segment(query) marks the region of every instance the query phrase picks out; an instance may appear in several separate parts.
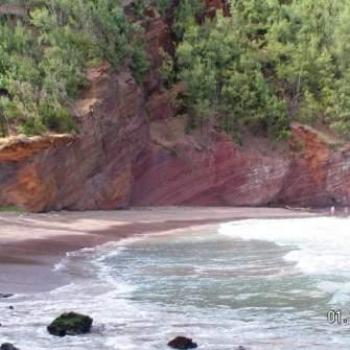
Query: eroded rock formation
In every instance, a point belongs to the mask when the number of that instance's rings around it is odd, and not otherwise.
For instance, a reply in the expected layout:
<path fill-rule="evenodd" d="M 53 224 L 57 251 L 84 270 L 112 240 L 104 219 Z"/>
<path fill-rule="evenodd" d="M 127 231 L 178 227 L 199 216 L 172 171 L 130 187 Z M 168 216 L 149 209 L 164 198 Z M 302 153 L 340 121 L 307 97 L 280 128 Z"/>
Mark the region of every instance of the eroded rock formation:
<path fill-rule="evenodd" d="M 130 202 L 131 175 L 133 162 L 144 152 L 149 142 L 147 121 L 144 109 L 144 95 L 128 71 L 118 74 L 111 73 L 107 66 L 89 72 L 90 87 L 75 104 L 74 110 L 80 130 L 79 136 L 49 136 L 28 140 L 20 137 L 0 146 L 0 204 L 5 205 L 16 205 L 34 211 L 69 209 L 81 210 L 86 209 L 110 209 L 128 206 Z"/>
<path fill-rule="evenodd" d="M 79 130 L 79 135 L 58 135 L 30 138 L 18 137 L 0 142 L 0 206 L 15 205 L 31 211 L 106 209 L 124 208 L 129 206 L 162 205 L 224 205 L 239 206 L 293 205 L 301 206 L 350 205 L 350 145 L 334 142 L 315 130 L 301 125 L 294 125 L 289 146 L 281 144 L 276 146 L 264 140 L 251 138 L 241 146 L 234 143 L 230 137 L 210 127 L 187 134 L 184 119 L 178 113 L 174 100 L 185 88 L 180 84 L 169 91 L 162 88 L 159 70 L 162 60 L 162 50 L 171 50 L 170 31 L 166 22 L 155 12 L 150 11 L 145 24 L 145 39 L 151 60 L 151 69 L 142 88 L 138 85 L 127 68 L 114 72 L 105 64 L 88 72 L 89 86 L 72 108 Z M 218 7 L 225 2 L 210 1 L 210 6 Z"/>

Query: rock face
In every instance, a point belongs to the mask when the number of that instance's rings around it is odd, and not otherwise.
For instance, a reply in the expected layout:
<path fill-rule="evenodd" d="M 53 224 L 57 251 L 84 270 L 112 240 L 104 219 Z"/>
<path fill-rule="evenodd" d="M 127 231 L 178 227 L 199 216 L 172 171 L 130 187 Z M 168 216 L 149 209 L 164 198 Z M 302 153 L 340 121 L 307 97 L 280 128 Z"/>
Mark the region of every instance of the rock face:
<path fill-rule="evenodd" d="M 143 108 L 144 104 L 143 94 L 128 71 L 118 74 L 111 73 L 108 67 L 101 67 L 89 72 L 90 87 L 75 104 L 74 111 L 80 132 L 79 136 L 48 136 L 41 138 L 28 139 L 18 138 L 0 146 L 0 205 L 16 205 L 34 211 L 70 209 L 78 210 L 91 209 L 112 209 L 126 207 L 129 203 L 132 165 L 148 145 L 148 131 L 146 115 Z"/>
<path fill-rule="evenodd" d="M 227 135 L 213 130 L 186 135 L 180 118 L 167 118 L 170 108 L 164 100 L 153 107 L 145 102 L 144 94 L 127 71 L 119 74 L 113 74 L 106 68 L 89 72 L 91 87 L 74 106 L 81 132 L 78 136 L 49 136 L 31 139 L 17 138 L 0 146 L 0 205 L 15 205 L 35 212 L 66 209 L 76 210 L 125 208 L 129 206 L 168 205 L 204 205 L 255 206 L 278 205 L 311 206 L 350 205 L 350 145 L 333 144 L 317 131 L 301 125 L 293 125 L 293 135 L 288 150 L 280 151 L 260 145 L 259 140 L 250 140 L 245 147 L 237 145 Z M 92 105 L 95 113 L 89 113 Z"/>
<path fill-rule="evenodd" d="M 282 186 L 284 177 L 288 171 L 289 161 L 276 154 L 264 155 L 248 149 L 243 150 L 232 142 L 228 136 L 222 133 L 213 132 L 206 136 L 183 135 L 172 144 L 160 144 L 159 140 L 154 141 L 148 153 L 135 168 L 135 179 L 131 199 L 132 205 L 143 206 L 150 204 L 161 206 L 166 205 L 228 205 L 237 206 L 266 204 L 273 201 Z M 165 129 L 173 127 L 166 124 Z"/>
<path fill-rule="evenodd" d="M 279 152 L 269 148 L 264 148 L 259 140 L 251 147 L 237 146 L 226 134 L 213 132 L 208 137 L 183 136 L 167 147 L 154 141 L 146 157 L 139 164 L 135 174 L 136 178 L 131 197 L 133 205 L 150 205 L 213 205 L 246 206 L 279 205 L 310 206 L 350 205 L 350 145 L 336 144 L 312 128 L 297 124 L 292 126 L 292 136 L 288 149 Z"/>
<path fill-rule="evenodd" d="M 197 348 L 197 344 L 192 341 L 193 340 L 185 337 L 179 336 L 170 341 L 168 344 L 169 347 L 176 349 L 184 350 Z"/>
<path fill-rule="evenodd" d="M 256 206 L 279 205 L 307 206 L 350 205 L 350 145 L 334 142 L 315 130 L 301 125 L 293 125 L 290 145 L 274 145 L 264 140 L 251 138 L 245 141 L 243 146 L 236 145 L 230 137 L 210 127 L 186 135 L 184 121 L 176 104 L 176 97 L 185 91 L 181 83 L 170 91 L 162 87 L 159 69 L 162 62 L 162 50 L 172 51 L 172 45 L 170 31 L 166 21 L 150 8 L 144 24 L 146 46 L 151 62 L 151 69 L 142 87 L 138 86 L 127 68 L 121 69 L 116 73 L 106 64 L 88 71 L 89 86 L 72 107 L 79 131 L 79 135 L 53 135 L 31 138 L 21 137 L 0 141 L 0 206 L 18 206 L 34 212 L 65 209 L 70 210 L 115 209 L 132 206 L 171 205 L 203 205 Z M 208 9 L 225 8 L 226 1 L 208 1 Z"/>
<path fill-rule="evenodd" d="M 311 206 L 326 206 L 333 205 L 348 206 L 350 202 L 350 145 L 330 139 L 321 133 L 309 127 L 301 125 L 294 125 L 293 130 L 293 136 L 290 141 L 290 165 L 281 189 L 279 195 L 275 198 L 275 203 L 280 204 L 287 203 L 292 205 Z"/>
<path fill-rule="evenodd" d="M 48 332 L 52 335 L 56 336 L 63 337 L 67 335 L 77 335 L 89 333 L 91 329 L 93 321 L 89 316 L 82 315 L 75 313 L 71 312 L 63 314 L 54 320 L 47 328 Z"/>

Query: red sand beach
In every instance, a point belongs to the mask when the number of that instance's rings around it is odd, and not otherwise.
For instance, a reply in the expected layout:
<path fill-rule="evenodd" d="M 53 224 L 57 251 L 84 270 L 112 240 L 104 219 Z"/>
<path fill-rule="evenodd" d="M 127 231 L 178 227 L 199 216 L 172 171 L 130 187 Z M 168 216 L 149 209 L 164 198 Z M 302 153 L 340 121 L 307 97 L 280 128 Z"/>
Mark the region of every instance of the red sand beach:
<path fill-rule="evenodd" d="M 66 253 L 86 247 L 91 247 L 111 241 L 119 240 L 133 235 L 160 232 L 165 232 L 197 226 L 213 224 L 242 219 L 267 218 L 303 217 L 317 215 L 312 213 L 275 208 L 192 208 L 187 207 L 173 208 L 151 208 L 133 209 L 125 211 L 66 212 L 42 214 L 14 213 L 0 213 L 0 293 L 29 293 L 51 289 L 65 282 L 64 274 L 53 273 L 54 266 Z"/>

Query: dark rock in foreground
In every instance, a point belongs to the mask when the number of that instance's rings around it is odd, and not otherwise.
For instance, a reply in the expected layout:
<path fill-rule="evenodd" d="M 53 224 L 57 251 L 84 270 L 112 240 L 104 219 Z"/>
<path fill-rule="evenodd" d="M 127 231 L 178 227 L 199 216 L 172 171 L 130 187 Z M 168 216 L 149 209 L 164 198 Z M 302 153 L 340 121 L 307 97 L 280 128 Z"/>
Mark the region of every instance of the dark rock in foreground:
<path fill-rule="evenodd" d="M 168 346 L 173 348 L 176 349 L 184 350 L 197 348 L 197 344 L 192 341 L 193 340 L 185 337 L 180 336 L 175 338 L 168 343 Z"/>
<path fill-rule="evenodd" d="M 5 343 L 0 346 L 0 350 L 19 350 L 19 349 L 15 347 L 15 346 L 10 343 Z"/>
<path fill-rule="evenodd" d="M 67 335 L 74 335 L 85 334 L 90 332 L 93 321 L 93 319 L 87 316 L 72 312 L 68 313 L 64 313 L 53 321 L 47 328 L 48 332 L 52 335 L 63 337 Z"/>
<path fill-rule="evenodd" d="M 3 298 L 9 298 L 13 296 L 13 294 L 7 293 L 0 293 L 0 299 Z"/>

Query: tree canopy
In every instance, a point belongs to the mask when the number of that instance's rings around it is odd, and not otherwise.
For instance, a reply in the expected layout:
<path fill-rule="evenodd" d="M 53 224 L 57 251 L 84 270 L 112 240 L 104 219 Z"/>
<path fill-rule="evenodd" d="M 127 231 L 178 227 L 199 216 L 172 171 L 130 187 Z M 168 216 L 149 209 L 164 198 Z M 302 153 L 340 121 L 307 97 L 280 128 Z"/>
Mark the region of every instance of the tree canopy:
<path fill-rule="evenodd" d="M 230 17 L 224 17 L 222 13 L 217 13 L 216 17 L 207 19 L 204 24 L 194 20 L 187 20 L 184 27 L 183 36 L 177 45 L 176 60 L 177 79 L 187 81 L 188 93 L 185 102 L 194 125 L 198 125 L 208 118 L 218 118 L 223 128 L 228 131 L 237 132 L 245 127 L 265 132 L 269 135 L 284 137 L 292 120 L 325 124 L 348 137 L 350 129 L 350 73 L 349 69 L 350 57 L 350 2 L 342 0 L 230 0 Z"/>
<path fill-rule="evenodd" d="M 187 112 L 190 127 L 200 126 L 208 120 L 216 121 L 222 129 L 237 136 L 244 128 L 278 138 L 286 136 L 291 122 L 297 121 L 328 126 L 346 137 L 350 135 L 350 10 L 350 2 L 342 0 L 229 0 L 230 16 L 225 16 L 219 10 L 215 17 L 205 18 L 205 0 L 134 0 L 135 19 L 143 19 L 145 6 L 156 5 L 162 15 L 167 16 L 170 8 L 175 52 L 166 54 L 163 70 L 164 81 L 166 88 L 179 81 L 186 81 L 187 91 L 181 102 Z M 141 28 L 134 21 L 130 21 L 124 13 L 121 0 L 0 0 L 0 12 L 0 119 L 11 123 L 15 119 L 18 131 L 33 134 L 54 130 L 62 132 L 75 129 L 69 114 L 69 105 L 85 84 L 85 72 L 88 67 L 107 60 L 114 68 L 126 63 L 131 68 L 136 79 L 140 82 L 148 68 L 148 62 L 142 44 Z"/>

